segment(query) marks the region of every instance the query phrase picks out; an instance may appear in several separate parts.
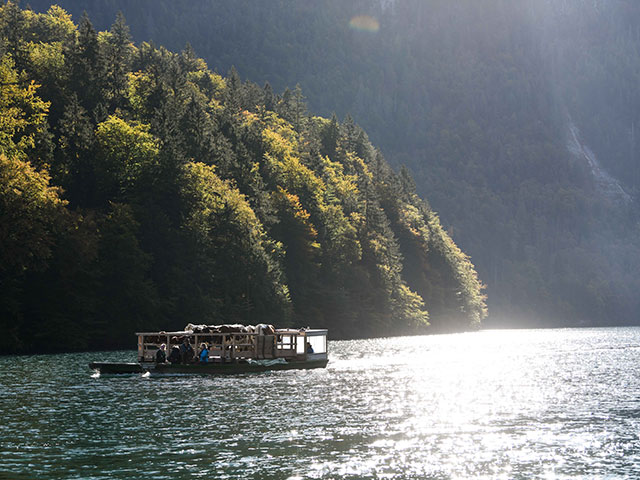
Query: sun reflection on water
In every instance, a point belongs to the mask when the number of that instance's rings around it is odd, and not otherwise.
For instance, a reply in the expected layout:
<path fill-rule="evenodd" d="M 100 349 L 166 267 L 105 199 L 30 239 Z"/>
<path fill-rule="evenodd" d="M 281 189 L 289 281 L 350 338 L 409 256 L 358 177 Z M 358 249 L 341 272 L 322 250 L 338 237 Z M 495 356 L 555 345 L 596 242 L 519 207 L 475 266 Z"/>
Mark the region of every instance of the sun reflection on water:
<path fill-rule="evenodd" d="M 4 416 L 0 429 L 3 468 L 9 472 L 56 480 L 64 478 L 124 479 L 145 477 L 161 479 L 198 478 L 324 479 L 575 478 L 640 478 L 640 329 L 556 330 L 491 331 L 468 334 L 331 342 L 327 369 L 219 377 L 164 376 L 94 377 L 85 367 L 92 358 L 83 354 L 50 356 L 28 362 L 22 357 L 0 358 L 0 411 Z M 126 361 L 130 352 L 106 353 L 104 361 Z"/>

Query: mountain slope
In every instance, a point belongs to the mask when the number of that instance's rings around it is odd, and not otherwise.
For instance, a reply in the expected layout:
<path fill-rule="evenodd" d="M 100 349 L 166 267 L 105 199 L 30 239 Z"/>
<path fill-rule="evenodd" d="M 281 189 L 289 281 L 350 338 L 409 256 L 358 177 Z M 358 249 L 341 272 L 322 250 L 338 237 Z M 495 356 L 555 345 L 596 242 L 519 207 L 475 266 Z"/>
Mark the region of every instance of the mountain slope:
<path fill-rule="evenodd" d="M 488 287 L 491 325 L 603 325 L 636 322 L 640 306 L 635 292 L 640 283 L 631 272 L 640 267 L 637 196 L 640 175 L 638 143 L 640 10 L 633 0 L 598 2 L 580 0 L 511 2 L 507 0 L 443 2 L 435 0 L 320 2 L 158 2 L 97 1 L 86 7 L 99 26 L 108 26 L 119 8 L 126 14 L 136 40 L 152 40 L 181 49 L 187 41 L 218 71 L 227 71 L 233 63 L 244 77 L 280 90 L 297 81 L 303 88 L 312 109 L 323 114 L 354 115 L 393 165 L 406 164 L 415 178 L 418 192 L 427 197 L 465 251 L 469 252 Z M 577 156 L 568 146 L 567 136 L 574 126 L 580 133 L 580 143 L 594 154 Z M 609 186 L 619 185 L 631 201 L 613 202 L 603 187 L 603 178 Z M 61 2 L 73 12 L 77 5 Z"/>
<path fill-rule="evenodd" d="M 119 15 L 108 31 L 97 32 L 85 16 L 76 27 L 63 9 L 55 7 L 40 15 L 9 2 L 0 8 L 0 66 L 2 118 L 0 125 L 0 280 L 3 286 L 0 302 L 3 353 L 129 346 L 133 330 L 180 329 L 185 323 L 260 322 L 326 327 L 338 338 L 425 332 L 431 329 L 454 331 L 477 328 L 486 314 L 482 287 L 472 264 L 441 226 L 437 215 L 416 195 L 413 181 L 406 171 L 396 174 L 350 116 L 341 121 L 308 115 L 300 88 L 277 95 L 271 88 L 241 81 L 235 69 L 226 78 L 214 73 L 188 48 L 179 54 L 147 43 L 133 45 L 124 19 Z"/>

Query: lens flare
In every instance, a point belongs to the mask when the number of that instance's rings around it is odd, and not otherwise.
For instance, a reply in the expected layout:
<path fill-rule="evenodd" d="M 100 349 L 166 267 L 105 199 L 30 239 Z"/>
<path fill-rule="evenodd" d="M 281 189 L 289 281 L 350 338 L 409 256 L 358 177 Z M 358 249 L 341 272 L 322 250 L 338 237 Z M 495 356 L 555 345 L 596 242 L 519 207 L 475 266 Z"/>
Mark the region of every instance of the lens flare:
<path fill-rule="evenodd" d="M 366 15 L 359 15 L 352 18 L 349 23 L 350 28 L 355 30 L 368 32 L 375 33 L 379 31 L 380 25 L 378 20 L 373 17 Z"/>

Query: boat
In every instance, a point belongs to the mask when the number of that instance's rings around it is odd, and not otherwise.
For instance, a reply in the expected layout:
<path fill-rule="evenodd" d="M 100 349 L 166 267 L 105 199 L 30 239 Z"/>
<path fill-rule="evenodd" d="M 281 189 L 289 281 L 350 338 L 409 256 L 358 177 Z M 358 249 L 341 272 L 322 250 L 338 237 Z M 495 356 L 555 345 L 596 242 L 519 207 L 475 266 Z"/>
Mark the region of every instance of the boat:
<path fill-rule="evenodd" d="M 234 325 L 198 325 L 188 324 L 183 331 L 137 332 L 137 362 L 91 362 L 88 367 L 102 374 L 197 374 L 236 374 L 282 370 L 324 368 L 328 362 L 328 345 L 327 340 L 328 330 L 304 328 L 297 329 L 287 328 L 276 329 L 271 325 L 261 324 L 254 326 Z M 206 344 L 208 351 L 206 363 L 200 363 L 197 353 L 202 344 Z M 156 355 L 164 344 L 168 360 L 174 361 L 156 362 Z M 175 356 L 170 355 L 173 349 Z"/>

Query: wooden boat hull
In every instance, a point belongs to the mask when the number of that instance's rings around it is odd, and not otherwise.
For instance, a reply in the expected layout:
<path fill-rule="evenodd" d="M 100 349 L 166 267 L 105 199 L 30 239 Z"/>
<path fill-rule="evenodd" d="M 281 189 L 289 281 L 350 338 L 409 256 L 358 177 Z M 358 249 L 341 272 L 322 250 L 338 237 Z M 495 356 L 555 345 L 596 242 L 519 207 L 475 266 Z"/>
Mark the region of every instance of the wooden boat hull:
<path fill-rule="evenodd" d="M 144 366 L 138 363 L 92 362 L 89 366 L 92 370 L 97 370 L 102 374 L 136 374 L 148 372 L 155 374 L 190 374 L 217 375 L 251 373 L 256 373 L 277 370 L 308 369 L 325 368 L 329 360 L 325 359 L 319 360 L 297 361 L 267 365 L 246 362 L 228 363 L 190 364 L 163 364 Z"/>

